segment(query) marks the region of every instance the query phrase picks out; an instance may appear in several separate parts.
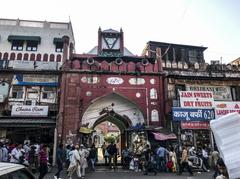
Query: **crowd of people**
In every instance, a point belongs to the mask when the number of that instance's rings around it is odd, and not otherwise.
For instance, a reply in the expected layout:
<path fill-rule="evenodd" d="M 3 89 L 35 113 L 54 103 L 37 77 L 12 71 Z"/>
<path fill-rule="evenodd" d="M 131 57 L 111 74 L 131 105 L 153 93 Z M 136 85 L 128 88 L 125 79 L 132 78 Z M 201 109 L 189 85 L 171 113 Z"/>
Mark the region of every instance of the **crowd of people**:
<path fill-rule="evenodd" d="M 110 169 L 115 169 L 117 164 L 118 158 L 121 154 L 122 164 L 128 169 L 136 171 L 143 171 L 144 175 L 148 175 L 152 171 L 155 175 L 159 172 L 172 172 L 181 175 L 186 167 L 190 175 L 193 175 L 193 166 L 202 162 L 203 170 L 209 171 L 210 167 L 209 164 L 210 152 L 205 146 L 197 152 L 194 147 L 183 146 L 181 150 L 172 146 L 166 148 L 161 145 L 153 149 L 149 144 L 145 145 L 141 153 L 136 154 L 126 147 L 122 149 L 121 153 L 119 153 L 119 149 L 116 144 L 112 142 L 108 146 L 104 143 L 101 148 L 105 163 Z M 54 176 L 55 179 L 59 179 L 64 168 L 66 169 L 69 179 L 71 179 L 74 173 L 76 173 L 78 177 L 85 178 L 86 169 L 88 166 L 90 171 L 95 171 L 95 165 L 98 160 L 98 151 L 94 144 L 90 147 L 84 146 L 83 144 L 77 145 L 71 145 L 64 146 L 63 144 L 59 144 L 56 151 L 56 163 L 58 169 Z M 0 143 L 0 162 L 4 162 L 19 163 L 28 166 L 30 170 L 34 171 L 38 170 L 39 174 L 39 179 L 43 179 L 49 170 L 49 154 L 50 150 L 47 145 L 31 144 L 27 143 L 23 144 L 15 144 L 11 143 L 7 144 Z M 211 163 L 214 170 L 214 178 L 219 179 L 224 178 L 224 179 L 228 178 L 225 165 L 219 157 L 217 150 L 211 151 Z M 202 154 L 197 154 L 199 152 Z"/>

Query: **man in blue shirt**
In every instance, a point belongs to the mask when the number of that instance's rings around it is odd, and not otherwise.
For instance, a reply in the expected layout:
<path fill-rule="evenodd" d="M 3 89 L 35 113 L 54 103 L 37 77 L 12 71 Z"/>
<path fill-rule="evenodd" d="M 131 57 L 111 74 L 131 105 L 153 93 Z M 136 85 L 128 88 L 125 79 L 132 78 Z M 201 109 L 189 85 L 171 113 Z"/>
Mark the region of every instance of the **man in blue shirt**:
<path fill-rule="evenodd" d="M 167 151 L 164 147 L 160 146 L 159 147 L 157 150 L 158 161 L 159 169 L 160 172 L 166 171 L 166 157 L 168 154 L 169 153 L 168 150 Z"/>

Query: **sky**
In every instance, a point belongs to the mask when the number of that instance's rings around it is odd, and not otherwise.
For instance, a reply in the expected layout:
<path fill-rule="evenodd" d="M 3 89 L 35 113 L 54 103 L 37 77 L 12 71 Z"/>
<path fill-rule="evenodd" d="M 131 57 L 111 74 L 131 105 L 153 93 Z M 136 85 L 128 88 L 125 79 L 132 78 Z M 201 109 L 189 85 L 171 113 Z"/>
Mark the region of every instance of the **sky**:
<path fill-rule="evenodd" d="M 208 63 L 212 60 L 218 60 L 224 63 L 228 63 L 240 57 L 240 0 L 37 0 L 4 0 L 1 4 L 0 17 L 10 19 L 34 20 L 47 21 L 68 22 L 71 20 L 74 32 L 76 47 L 75 45 L 76 53 L 86 53 L 97 45 L 97 35 L 99 26 L 103 30 L 111 28 L 117 30 L 123 29 L 124 33 L 124 44 L 134 55 L 141 55 L 143 49 L 148 41 L 155 41 L 179 44 L 192 45 L 208 47 L 204 54 L 205 59 Z"/>

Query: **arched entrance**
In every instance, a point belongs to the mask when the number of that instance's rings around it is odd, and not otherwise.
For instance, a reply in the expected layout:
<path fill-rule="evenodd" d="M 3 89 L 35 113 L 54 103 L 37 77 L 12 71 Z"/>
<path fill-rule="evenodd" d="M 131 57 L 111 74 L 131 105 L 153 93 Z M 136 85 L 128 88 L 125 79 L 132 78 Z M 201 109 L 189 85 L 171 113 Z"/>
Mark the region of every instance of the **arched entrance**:
<path fill-rule="evenodd" d="M 82 118 L 82 125 L 92 129 L 94 129 L 100 124 L 107 121 L 108 122 L 114 124 L 119 130 L 119 140 L 120 138 L 119 147 L 119 153 L 121 153 L 121 149 L 126 146 L 128 138 L 126 134 L 125 129 L 128 129 L 129 127 L 144 123 L 144 117 L 142 112 L 135 103 L 132 102 L 121 95 L 116 93 L 113 93 L 109 94 L 93 100 L 85 112 Z M 98 147 L 102 146 L 103 142 L 104 142 L 103 138 L 105 137 L 101 136 L 101 131 L 97 133 L 93 133 L 92 139 L 90 141 L 95 142 L 93 141 L 98 141 Z"/>

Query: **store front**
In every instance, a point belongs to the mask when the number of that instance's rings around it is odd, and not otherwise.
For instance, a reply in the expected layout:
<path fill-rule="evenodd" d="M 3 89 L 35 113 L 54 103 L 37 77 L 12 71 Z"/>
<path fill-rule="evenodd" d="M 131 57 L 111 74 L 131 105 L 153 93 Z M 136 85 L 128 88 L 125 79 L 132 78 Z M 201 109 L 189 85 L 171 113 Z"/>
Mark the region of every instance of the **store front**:
<path fill-rule="evenodd" d="M 0 126 L 1 126 L 0 130 L 2 135 L 1 136 L 1 140 L 6 141 L 17 143 L 23 143 L 27 141 L 31 143 L 40 143 L 51 144 L 52 146 L 54 139 L 54 130 L 56 125 L 56 121 L 55 119 L 43 118 L 28 118 L 30 117 L 21 118 L 17 117 L 19 118 L 5 118 L 0 120 Z"/>

